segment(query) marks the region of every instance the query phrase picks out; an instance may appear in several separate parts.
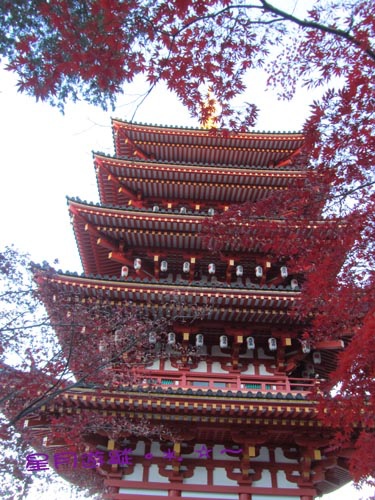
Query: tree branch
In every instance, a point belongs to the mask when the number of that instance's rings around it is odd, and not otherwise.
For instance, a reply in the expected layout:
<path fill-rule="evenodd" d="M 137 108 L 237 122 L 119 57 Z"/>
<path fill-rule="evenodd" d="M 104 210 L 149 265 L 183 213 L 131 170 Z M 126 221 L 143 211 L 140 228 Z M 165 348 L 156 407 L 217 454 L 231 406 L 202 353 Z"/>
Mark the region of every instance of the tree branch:
<path fill-rule="evenodd" d="M 348 32 L 331 26 L 327 26 L 318 22 L 301 19 L 274 6 L 266 0 L 259 0 L 262 5 L 242 4 L 230 5 L 216 12 L 202 16 L 197 17 L 185 24 L 175 33 L 164 33 L 172 37 L 172 47 L 176 37 L 177 37 L 185 30 L 198 22 L 217 17 L 226 12 L 237 9 L 240 10 L 260 10 L 266 13 L 271 13 L 280 17 L 264 21 L 260 20 L 249 21 L 253 24 L 262 25 L 267 25 L 284 21 L 289 21 L 302 27 L 306 28 L 310 28 L 337 36 L 344 39 L 363 51 L 368 56 L 375 62 L 375 51 L 365 47 L 362 42 L 358 40 Z"/>
<path fill-rule="evenodd" d="M 362 42 L 361 42 L 347 32 L 340 29 L 329 26 L 324 25 L 313 21 L 303 20 L 292 15 L 284 11 L 279 9 L 271 4 L 266 0 L 260 0 L 263 6 L 266 11 L 271 12 L 281 17 L 286 20 L 290 21 L 302 27 L 315 29 L 327 33 L 337 36 L 344 39 L 353 44 L 360 49 L 365 53 L 375 62 L 375 52 L 369 48 L 364 47 Z"/>
<path fill-rule="evenodd" d="M 368 187 L 375 185 L 375 181 L 369 181 L 366 183 L 364 183 L 360 185 L 350 189 L 345 189 L 341 192 L 337 194 L 332 196 L 332 198 L 344 198 L 347 196 L 349 196 L 354 193 Z"/>
<path fill-rule="evenodd" d="M 121 356 L 132 349 L 136 344 L 136 339 L 135 339 L 127 345 L 123 350 L 101 364 L 93 370 L 86 373 L 73 383 L 60 389 L 57 388 L 63 383 L 62 375 L 65 373 L 68 366 L 68 362 L 67 360 L 62 374 L 60 375 L 59 380 L 54 383 L 45 393 L 32 402 L 25 408 L 9 421 L 10 425 L 14 425 L 20 420 L 31 413 L 39 409 L 46 404 L 53 400 L 58 396 L 63 393 L 82 384 L 87 378 L 97 373 L 110 364 L 119 360 Z M 9 398 L 4 397 L 3 401 Z M 55 391 L 52 394 L 51 391 Z"/>

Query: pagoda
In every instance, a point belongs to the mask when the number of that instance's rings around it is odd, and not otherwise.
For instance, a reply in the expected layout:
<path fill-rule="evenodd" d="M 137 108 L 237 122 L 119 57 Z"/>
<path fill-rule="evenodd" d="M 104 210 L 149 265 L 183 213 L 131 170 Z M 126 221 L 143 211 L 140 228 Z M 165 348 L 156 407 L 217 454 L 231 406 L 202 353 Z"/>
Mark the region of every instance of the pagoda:
<path fill-rule="evenodd" d="M 124 464 L 102 463 L 91 473 L 101 476 L 105 490 L 104 497 L 113 500 L 160 500 L 166 498 L 192 500 L 311 500 L 317 496 L 334 490 L 349 481 L 347 455 L 326 451 L 331 434 L 318 419 L 316 405 L 310 394 L 335 365 L 335 356 L 343 346 L 341 341 L 320 342 L 312 349 L 302 341 L 303 322 L 289 311 L 300 296 L 299 279 L 284 263 L 260 251 L 255 240 L 252 252 L 229 246 L 223 252 L 215 254 L 209 250 L 201 232 L 203 222 L 236 204 L 257 201 L 292 187 L 305 176 L 303 157 L 299 154 L 304 138 L 299 133 L 213 133 L 209 130 L 154 126 L 131 123 L 115 119 L 112 123 L 116 155 L 94 154 L 94 161 L 101 204 L 94 204 L 68 198 L 69 211 L 84 271 L 82 276 L 59 273 L 49 278 L 61 288 L 84 298 L 106 299 L 134 307 L 144 317 L 165 318 L 169 325 L 166 340 L 168 356 L 156 356 L 139 370 L 137 382 L 131 386 L 88 385 L 68 390 L 54 401 L 60 412 L 92 411 L 139 419 L 152 425 L 170 426 L 176 437 L 170 441 L 130 434 L 103 440 L 103 431 L 91 437 L 88 446 L 103 450 L 126 450 L 127 460 Z M 40 430 L 40 420 L 29 418 L 29 429 Z M 53 450 L 56 442 L 46 439 L 43 450 Z M 149 344 L 157 343 L 150 332 Z"/>

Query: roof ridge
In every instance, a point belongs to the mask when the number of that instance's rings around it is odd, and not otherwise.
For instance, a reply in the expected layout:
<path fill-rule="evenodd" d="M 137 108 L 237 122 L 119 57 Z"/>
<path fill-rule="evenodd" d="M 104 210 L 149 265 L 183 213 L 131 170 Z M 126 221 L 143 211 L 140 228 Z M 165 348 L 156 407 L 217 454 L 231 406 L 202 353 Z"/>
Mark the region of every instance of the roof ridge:
<path fill-rule="evenodd" d="M 112 123 L 116 121 L 125 124 L 138 127 L 139 126 L 148 127 L 157 129 L 178 130 L 182 131 L 184 130 L 202 132 L 206 135 L 218 133 L 225 134 L 242 135 L 252 135 L 250 134 L 263 135 L 269 134 L 276 135 L 304 135 L 299 131 L 270 131 L 260 130 L 262 131 L 253 130 L 245 132 L 240 132 L 232 131 L 225 129 L 206 129 L 201 127 L 183 126 L 175 126 L 134 121 L 130 121 L 115 117 L 111 118 Z"/>

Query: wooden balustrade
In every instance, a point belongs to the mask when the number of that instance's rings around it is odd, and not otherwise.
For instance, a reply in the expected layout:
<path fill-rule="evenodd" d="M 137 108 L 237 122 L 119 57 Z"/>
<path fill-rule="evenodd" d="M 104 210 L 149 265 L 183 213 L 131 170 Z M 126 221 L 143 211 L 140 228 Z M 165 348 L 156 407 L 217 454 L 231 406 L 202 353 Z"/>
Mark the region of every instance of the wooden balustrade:
<path fill-rule="evenodd" d="M 221 390 L 228 391 L 256 392 L 287 393 L 306 393 L 310 392 L 316 384 L 316 379 L 311 379 L 289 378 L 285 376 L 276 377 L 274 376 L 252 376 L 230 375 L 195 373 L 173 373 L 155 374 L 146 372 L 141 385 L 148 386 L 154 386 L 169 387 L 186 389 L 190 388 L 194 390 L 203 389 L 215 391 Z"/>

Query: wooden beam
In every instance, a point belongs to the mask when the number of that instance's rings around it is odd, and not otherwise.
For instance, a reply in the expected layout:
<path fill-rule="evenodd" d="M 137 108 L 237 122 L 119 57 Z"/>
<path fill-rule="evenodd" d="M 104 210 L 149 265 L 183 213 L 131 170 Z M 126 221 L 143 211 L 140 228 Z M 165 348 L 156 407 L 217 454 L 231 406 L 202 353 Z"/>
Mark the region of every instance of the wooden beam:
<path fill-rule="evenodd" d="M 343 340 L 327 340 L 318 342 L 314 345 L 314 349 L 325 350 L 341 350 L 345 347 L 344 342 Z"/>

